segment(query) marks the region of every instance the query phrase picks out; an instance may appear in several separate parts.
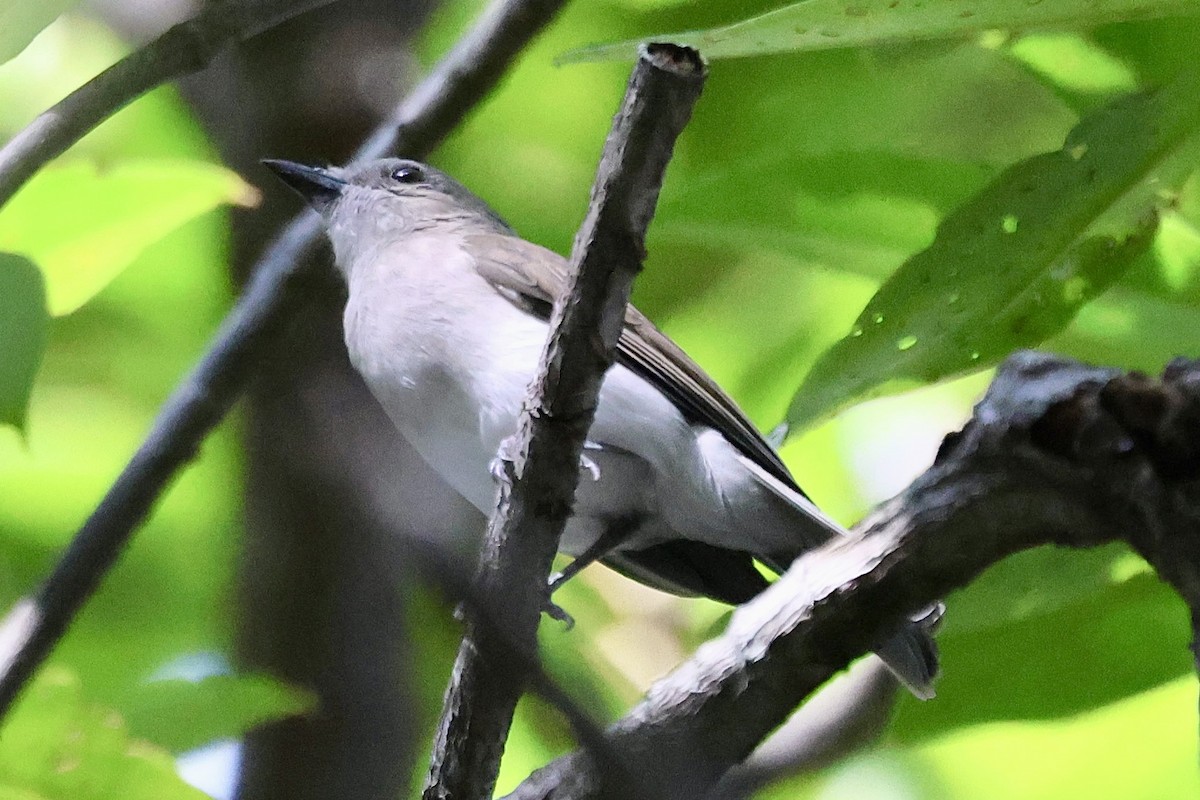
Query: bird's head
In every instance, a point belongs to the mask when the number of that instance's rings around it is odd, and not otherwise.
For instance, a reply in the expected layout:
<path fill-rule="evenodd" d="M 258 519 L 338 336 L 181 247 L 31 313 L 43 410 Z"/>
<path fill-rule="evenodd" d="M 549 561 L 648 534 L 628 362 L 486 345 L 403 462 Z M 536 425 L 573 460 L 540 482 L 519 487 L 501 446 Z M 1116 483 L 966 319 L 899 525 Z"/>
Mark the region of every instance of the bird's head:
<path fill-rule="evenodd" d="M 285 160 L 263 160 L 264 164 L 309 202 L 324 218 L 339 266 L 345 269 L 355 257 L 370 248 L 391 245 L 411 235 L 480 231 L 512 233 L 510 227 L 486 203 L 449 175 L 426 164 L 409 159 L 389 158 L 344 168 L 309 166 Z"/>

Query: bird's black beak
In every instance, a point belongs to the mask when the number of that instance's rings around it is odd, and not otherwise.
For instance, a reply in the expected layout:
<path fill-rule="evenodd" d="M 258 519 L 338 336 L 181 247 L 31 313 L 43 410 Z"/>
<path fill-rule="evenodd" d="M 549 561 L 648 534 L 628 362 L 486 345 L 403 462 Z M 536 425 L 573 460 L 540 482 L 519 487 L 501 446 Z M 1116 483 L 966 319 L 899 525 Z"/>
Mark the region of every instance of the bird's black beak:
<path fill-rule="evenodd" d="M 260 162 L 277 174 L 282 180 L 303 197 L 318 211 L 322 211 L 340 196 L 347 183 L 334 175 L 327 169 L 309 166 L 285 160 L 264 159 Z"/>

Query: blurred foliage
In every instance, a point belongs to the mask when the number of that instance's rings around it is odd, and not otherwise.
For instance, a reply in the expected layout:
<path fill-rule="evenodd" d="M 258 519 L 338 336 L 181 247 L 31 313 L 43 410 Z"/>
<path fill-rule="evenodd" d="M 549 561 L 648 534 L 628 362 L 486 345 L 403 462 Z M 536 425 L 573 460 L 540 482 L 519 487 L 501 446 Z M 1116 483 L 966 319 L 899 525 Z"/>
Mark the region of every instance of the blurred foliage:
<path fill-rule="evenodd" d="M 0 0 L 0 65 L 24 50 L 36 35 L 59 16 L 62 12 L 76 4 L 79 0 L 40 0 L 36 3 L 25 0 Z"/>
<path fill-rule="evenodd" d="M 28 402 L 34 376 L 41 361 L 46 337 L 47 319 L 44 280 L 36 266 L 18 255 L 0 252 L 0 425 L 8 424 L 20 429 L 24 427 Z"/>
<path fill-rule="evenodd" d="M 1193 65 L 1200 20 L 1185 15 L 1063 32 L 987 32 L 933 42 L 912 27 L 882 45 L 757 55 L 717 63 L 669 171 L 636 299 L 769 429 L 782 419 L 799 390 L 822 398 L 797 416 L 809 421 L 896 377 L 914 383 L 974 371 L 959 380 L 857 405 L 792 437 L 783 455 L 815 499 L 848 524 L 927 466 L 941 435 L 960 424 L 989 376 L 978 369 L 1016 345 L 1038 344 L 1081 358 L 1154 372 L 1175 354 L 1200 355 L 1200 181 L 1195 177 Z M 21 249 L 46 269 L 51 320 L 25 260 L 1 260 L 0 420 L 19 424 L 40 324 L 49 328 L 24 430 L 0 426 L 0 600 L 10 603 L 33 587 L 136 447 L 165 395 L 198 355 L 227 304 L 225 218 L 215 205 L 249 200 L 245 185 L 216 166 L 202 133 L 169 89 L 132 104 L 36 179 L 0 218 L 0 249 L 27 236 L 41 244 Z M 763 791 L 771 797 L 1180 797 L 1195 793 L 1195 694 L 1185 610 L 1135 556 L 1117 547 L 1083 553 L 1044 549 L 1009 559 L 948 600 L 940 697 L 929 704 L 903 699 L 882 748 L 822 772 Z M 305 698 L 258 677 L 219 676 L 193 683 L 157 680 L 182 658 L 229 651 L 231 566 L 238 536 L 239 453 L 226 425 L 174 486 L 53 658 L 54 669 L 25 701 L 33 708 L 44 692 L 72 698 L 22 718 L 32 733 L 16 738 L 62 748 L 62 732 L 97 704 L 115 709 L 136 735 L 178 751 L 305 707 Z M 692 4 L 654 0 L 599 0 L 574 3 L 434 159 L 484 196 L 527 237 L 566 253 L 583 214 L 597 157 L 627 77 L 625 62 L 554 66 L 558 56 L 593 42 L 633 40 L 658 30 L 708 30 L 773 10 L 770 0 Z M 612 719 L 721 623 L 727 611 L 715 603 L 666 597 L 593 569 L 555 598 L 580 622 L 573 632 L 546 624 L 541 637 L 551 670 L 601 718 Z M 0 136 L 5 137 L 118 56 L 122 47 L 94 23 L 68 17 L 0 69 Z M 435 596 L 418 594 L 409 608 L 419 638 L 413 664 L 423 710 L 414 723 L 431 735 L 457 641 L 458 626 Z M 560 718 L 535 699 L 520 706 L 499 789 L 505 790 L 573 742 Z M 427 63 L 450 46 L 480 4 L 462 0 L 445 4 L 420 44 Z M 1064 252 L 1103 272 L 1051 303 Z M 1014 300 L 1051 319 L 1016 336 L 1011 326 Z M 0 759 L 0 795 L 41 790 L 12 781 Z M 951 304 L 971 309 L 957 322 L 945 312 Z"/>
<path fill-rule="evenodd" d="M 126 704 L 128 726 L 133 734 L 176 752 L 183 752 L 224 738 L 233 738 L 263 722 L 288 715 L 309 713 L 316 710 L 316 699 L 308 693 L 263 675 L 234 675 L 214 674 L 195 680 L 177 678 L 155 679 L 147 682 Z"/>
<path fill-rule="evenodd" d="M 135 260 L 147 248 L 184 223 L 224 203 L 256 204 L 258 194 L 235 174 L 217 166 L 195 161 L 144 161 L 123 158 L 101 173 L 92 162 L 74 161 L 47 167 L 8 202 L 0 213 L 0 248 L 22 255 L 37 263 L 46 278 L 49 312 L 57 317 L 77 310 Z"/>
<path fill-rule="evenodd" d="M 241 179 L 214 163 L 206 139 L 173 90 L 164 88 L 136 102 L 34 178 L 0 214 L 2 245 L 27 253 L 45 273 L 46 293 L 59 317 L 49 320 L 44 359 L 34 384 L 25 434 L 0 426 L 0 601 L 6 608 L 37 585 L 140 442 L 171 387 L 197 358 L 229 302 L 226 219 L 210 211 L 222 202 L 247 202 L 254 194 Z M 0 784 L 51 797 L 196 797 L 198 793 L 179 783 L 162 748 L 180 748 L 241 731 L 253 723 L 304 707 L 294 693 L 264 678 L 226 676 L 192 684 L 148 680 L 185 654 L 227 652 L 232 638 L 229 594 L 238 531 L 239 455 L 232 429 L 209 438 L 197 463 L 180 477 L 50 660 L 49 675 L 79 675 L 75 688 L 35 686 L 0 738 L 12 750 L 0 767 Z M 20 56 L 0 67 L 0 139 L 6 139 L 42 110 L 120 56 L 126 48 L 101 26 L 79 17 L 53 25 Z M 1 263 L 5 415 L 16 346 L 38 336 L 35 323 L 16 331 L 17 283 L 30 263 L 7 255 Z M 127 715 L 136 734 L 154 739 L 155 747 L 131 741 L 73 744 L 88 727 L 93 702 L 112 708 L 101 728 Z M 28 785 L 15 778 L 38 766 L 55 776 L 54 748 L 63 748 L 64 777 Z M 46 312 L 41 285 L 23 287 L 26 319 L 39 307 L 43 326 Z M 147 766 L 121 766 L 129 758 L 154 762 L 154 782 Z M 93 773 L 87 788 L 69 778 Z"/>
<path fill-rule="evenodd" d="M 84 698 L 78 680 L 62 667 L 51 667 L 43 671 L 22 697 L 5 723 L 5 734 L 0 740 L 0 798 L 7 800 L 107 800 L 118 796 L 127 800 L 198 800 L 206 795 L 185 784 L 176 772 L 169 753 L 148 743 L 130 738 L 119 713 L 96 706 Z"/>

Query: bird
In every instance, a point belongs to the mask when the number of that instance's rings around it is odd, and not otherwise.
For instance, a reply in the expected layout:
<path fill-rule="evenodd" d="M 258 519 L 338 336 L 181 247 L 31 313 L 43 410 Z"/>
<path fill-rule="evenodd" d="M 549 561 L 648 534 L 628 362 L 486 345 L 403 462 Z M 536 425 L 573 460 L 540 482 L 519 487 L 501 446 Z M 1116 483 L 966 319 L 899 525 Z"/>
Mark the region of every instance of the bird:
<path fill-rule="evenodd" d="M 561 255 L 520 237 L 487 203 L 446 173 L 414 159 L 386 158 L 348 167 L 321 167 L 268 158 L 262 162 L 319 212 L 348 291 L 343 320 L 349 359 L 402 436 L 449 485 L 486 516 L 494 510 L 498 495 L 491 469 L 502 442 L 516 431 L 521 407 L 547 339 L 553 304 L 567 291 L 567 261 Z M 556 583 L 595 560 L 658 590 L 685 596 L 704 596 L 735 606 L 750 600 L 770 584 L 755 561 L 780 574 L 802 553 L 846 532 L 808 499 L 772 445 L 726 392 L 643 314 L 628 305 L 614 365 L 605 374 L 585 447 L 574 505 L 559 550 L 576 558 Z M 914 619 L 875 649 L 897 678 L 918 698 L 932 698 L 939 658 L 927 625 Z"/>

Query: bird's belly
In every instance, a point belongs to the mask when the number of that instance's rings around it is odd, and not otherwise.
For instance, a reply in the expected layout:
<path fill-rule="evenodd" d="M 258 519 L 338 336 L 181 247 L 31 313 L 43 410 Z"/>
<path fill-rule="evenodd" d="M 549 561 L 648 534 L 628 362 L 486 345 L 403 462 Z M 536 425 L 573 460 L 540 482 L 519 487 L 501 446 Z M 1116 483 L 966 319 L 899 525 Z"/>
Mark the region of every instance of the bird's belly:
<path fill-rule="evenodd" d="M 399 431 L 428 464 L 455 490 L 483 513 L 489 513 L 495 504 L 495 486 L 490 476 L 489 465 L 498 450 L 481 436 L 479 405 L 466 389 L 450 376 L 436 369 L 426 369 L 417 374 L 397 376 L 401 379 L 368 380 L 369 386 Z"/>

